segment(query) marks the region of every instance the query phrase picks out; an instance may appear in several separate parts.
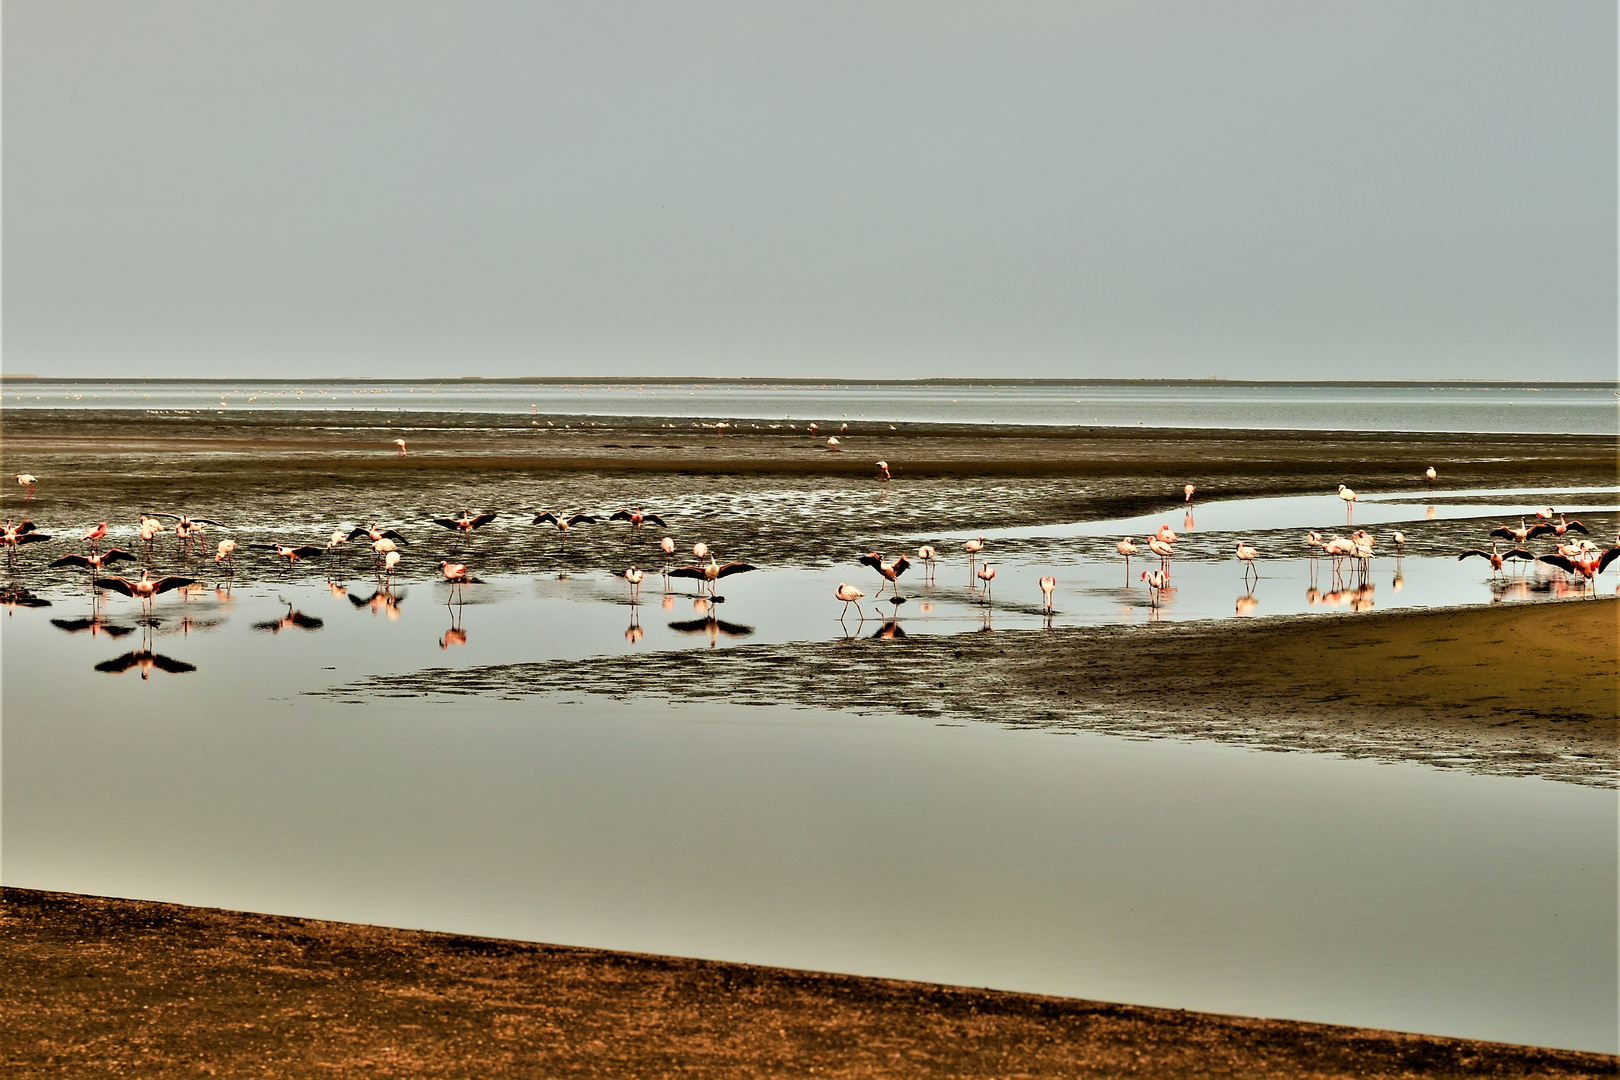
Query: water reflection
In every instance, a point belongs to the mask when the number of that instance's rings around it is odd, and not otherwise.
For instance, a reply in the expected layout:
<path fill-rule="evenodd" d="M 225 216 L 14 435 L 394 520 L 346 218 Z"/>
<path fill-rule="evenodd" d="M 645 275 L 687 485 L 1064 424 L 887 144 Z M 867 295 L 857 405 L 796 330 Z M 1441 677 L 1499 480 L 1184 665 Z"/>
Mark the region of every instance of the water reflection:
<path fill-rule="evenodd" d="M 463 605 L 446 605 L 451 614 L 451 625 L 439 639 L 438 643 L 441 650 L 446 650 L 453 646 L 462 646 L 466 644 L 468 639 L 462 624 Z"/>
<path fill-rule="evenodd" d="M 309 632 L 317 631 L 324 626 L 324 620 L 317 617 L 307 615 L 295 609 L 294 604 L 278 598 L 281 603 L 287 604 L 288 611 L 281 618 L 252 623 L 253 630 L 279 634 L 282 630 L 295 628 Z"/>
<path fill-rule="evenodd" d="M 40 608 L 52 606 L 52 602 L 37 596 L 20 586 L 12 586 L 0 591 L 0 602 L 5 605 L 9 613 L 18 607 L 29 608 Z"/>
<path fill-rule="evenodd" d="M 368 610 L 374 615 L 381 614 L 391 620 L 397 620 L 400 616 L 399 606 L 406 597 L 404 592 L 396 592 L 390 588 L 378 588 L 368 597 L 362 598 L 350 593 L 346 593 L 346 599 L 358 609 Z"/>
<path fill-rule="evenodd" d="M 134 669 L 140 669 L 142 680 L 148 680 L 153 669 L 172 674 L 179 674 L 197 671 L 196 666 L 152 651 L 146 647 L 123 654 L 116 658 L 96 664 L 93 668 L 99 672 L 118 674 Z"/>
<path fill-rule="evenodd" d="M 104 633 L 109 637 L 118 638 L 134 632 L 135 627 L 108 622 L 99 611 L 90 616 L 71 619 L 52 619 L 51 624 L 68 633 L 77 633 L 88 632 L 94 637 Z"/>
<path fill-rule="evenodd" d="M 720 636 L 735 637 L 747 637 L 757 632 L 753 626 L 729 622 L 718 618 L 710 607 L 706 618 L 675 621 L 668 623 L 669 629 L 685 634 L 708 634 L 711 649 L 716 645 Z"/>

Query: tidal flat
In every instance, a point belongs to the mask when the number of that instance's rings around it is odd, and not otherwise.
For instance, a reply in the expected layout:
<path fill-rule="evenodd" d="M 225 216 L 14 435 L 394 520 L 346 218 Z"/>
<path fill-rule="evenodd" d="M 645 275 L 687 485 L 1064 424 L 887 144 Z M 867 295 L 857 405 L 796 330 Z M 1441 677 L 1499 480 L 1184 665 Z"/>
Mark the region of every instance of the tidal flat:
<path fill-rule="evenodd" d="M 1616 444 L 1613 437 L 853 425 L 836 453 L 802 431 L 694 428 L 686 418 L 9 410 L 0 434 L 2 468 L 41 478 L 32 500 L 8 485 L 4 508 L 60 538 L 18 551 L 4 631 L 6 886 L 733 961 L 1614 1053 L 1616 669 L 1612 568 L 1592 600 L 1543 569 L 1501 578 L 1455 554 L 1546 502 L 1578 514 L 1600 546 L 1615 536 Z M 188 557 L 170 534 L 156 543 L 150 566 L 202 586 L 159 597 L 149 618 L 131 599 L 94 599 L 82 572 L 45 566 L 100 519 L 117 545 L 139 551 L 134 522 L 146 510 L 224 521 Z M 725 582 L 723 607 L 653 573 L 635 605 L 617 574 L 632 562 L 656 571 L 663 532 L 761 567 Z M 216 565 L 218 540 L 323 543 L 332 530 L 378 522 L 410 537 L 395 581 L 380 580 L 360 542 L 287 567 L 250 548 Z M 1179 532 L 1175 585 L 1156 607 L 1123 570 L 1106 523 L 1161 518 Z M 880 584 L 855 556 L 925 544 L 945 552 L 933 584 L 916 568 L 901 581 L 907 603 L 840 618 L 834 583 Z M 1379 513 L 1379 552 L 1365 580 L 1344 579 L 1306 557 L 1303 528 L 1344 531 Z M 609 512 L 642 505 L 668 524 L 641 537 L 604 522 L 561 538 L 528 522 L 539 509 Z M 970 578 L 959 541 L 986 532 L 999 570 L 993 601 Z M 436 575 L 440 559 L 465 560 L 485 580 L 456 605 Z M 499 511 L 496 524 L 463 540 L 429 523 L 463 509 Z M 680 1030 L 667 1060 L 699 1065 L 713 1036 Z M 1230 556 L 1237 538 L 1265 552 L 1253 585 Z M 311 1019 L 329 1052 L 360 1033 Z M 1041 611 L 1036 576 L 1059 576 L 1056 612 Z M 765 1015 L 739 996 L 727 1013 L 739 1027 Z M 1348 510 L 1330 495 L 1349 482 L 1370 500 Z M 630 1068 L 582 1050 L 571 1069 Z M 142 653 L 192 669 L 135 671 Z M 1140 1031 L 1138 1049 L 1183 1037 Z"/>

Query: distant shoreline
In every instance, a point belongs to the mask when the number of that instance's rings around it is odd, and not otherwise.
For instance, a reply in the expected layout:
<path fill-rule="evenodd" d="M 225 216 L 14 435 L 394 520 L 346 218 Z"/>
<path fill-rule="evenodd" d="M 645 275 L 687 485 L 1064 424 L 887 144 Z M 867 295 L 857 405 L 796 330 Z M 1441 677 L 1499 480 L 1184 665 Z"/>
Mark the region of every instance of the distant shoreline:
<path fill-rule="evenodd" d="M 300 385 L 313 384 L 408 385 L 491 384 L 576 386 L 589 385 L 617 386 L 628 385 L 741 385 L 774 387 L 1057 386 L 1317 387 L 1408 387 L 1429 386 L 1443 388 L 1517 387 L 1536 388 L 1620 388 L 1620 380 L 1441 379 L 1437 380 L 1247 380 L 1216 377 L 1169 379 L 1076 378 L 1072 379 L 1002 378 L 944 378 L 902 379 L 675 376 L 462 376 L 435 378 L 390 378 L 325 376 L 302 378 L 243 378 L 54 376 L 0 373 L 0 383 L 85 384 L 137 385 L 155 383 L 209 385 Z"/>

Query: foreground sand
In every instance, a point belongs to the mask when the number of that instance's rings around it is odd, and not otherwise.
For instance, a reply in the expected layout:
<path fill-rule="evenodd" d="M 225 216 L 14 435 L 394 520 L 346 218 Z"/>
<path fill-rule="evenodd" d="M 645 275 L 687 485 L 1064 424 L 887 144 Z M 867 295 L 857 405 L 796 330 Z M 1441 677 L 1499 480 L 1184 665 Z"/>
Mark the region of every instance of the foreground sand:
<path fill-rule="evenodd" d="M 1567 1077 L 1615 1075 L 1620 1060 L 1608 1056 L 1287 1021 L 1255 1019 L 731 964 L 473 938 L 6 888 L 0 918 L 0 1050 L 9 1076 L 596 1076 L 1055 1076 Z"/>
<path fill-rule="evenodd" d="M 1549 603 L 1121 627 L 1096 627 L 753 646 L 650 654 L 627 666 L 618 657 L 418 672 L 374 677 L 330 692 L 359 702 L 379 693 L 515 695 L 588 692 L 623 697 L 799 704 L 1151 736 L 1215 740 L 1266 749 L 1328 752 L 1610 787 L 1616 785 L 1620 687 L 1620 602 L 1607 597 Z"/>

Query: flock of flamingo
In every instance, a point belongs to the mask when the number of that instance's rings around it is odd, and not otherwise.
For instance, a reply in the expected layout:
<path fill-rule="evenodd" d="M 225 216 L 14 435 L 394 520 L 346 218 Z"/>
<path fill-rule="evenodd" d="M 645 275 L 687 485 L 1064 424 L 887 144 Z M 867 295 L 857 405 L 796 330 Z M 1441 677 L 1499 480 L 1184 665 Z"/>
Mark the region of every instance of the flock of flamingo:
<path fill-rule="evenodd" d="M 219 520 L 170 513 L 141 514 L 137 531 L 144 554 L 100 545 L 110 532 L 107 521 L 100 522 L 81 535 L 90 550 L 51 561 L 51 567 L 80 567 L 90 570 L 93 588 L 115 592 L 140 600 L 145 611 L 160 594 L 197 585 L 197 579 L 182 575 L 153 576 L 148 565 L 136 579 L 111 573 L 106 569 L 122 562 L 151 561 L 158 537 L 172 531 L 187 560 L 209 527 L 227 529 Z M 1586 538 L 1587 528 L 1548 507 L 1536 513 L 1536 523 L 1494 529 L 1491 550 L 1471 549 L 1458 555 L 1459 561 L 1478 556 L 1490 564 L 1494 579 L 1510 564 L 1548 563 L 1587 586 L 1620 555 L 1620 536 L 1615 547 L 1600 550 Z M 369 546 L 380 586 L 391 591 L 408 539 L 397 529 L 374 522 L 367 526 L 334 530 L 324 543 L 292 544 L 259 541 L 242 547 L 270 552 L 289 566 L 302 560 L 337 556 L 346 545 L 359 540 Z M 705 542 L 693 544 L 691 561 L 673 566 L 677 543 L 667 534 L 659 540 L 663 579 L 683 578 L 698 581 L 701 599 L 713 609 L 720 579 L 757 569 L 743 561 L 721 562 Z M 1132 557 L 1157 558 L 1157 565 L 1142 570 L 1137 578 L 1147 586 L 1150 605 L 1156 608 L 1170 583 L 1178 534 L 1166 523 L 1139 545 L 1135 536 L 1120 539 L 1115 550 L 1123 559 L 1128 586 Z M 1306 533 L 1314 587 L 1316 559 L 1329 559 L 1336 583 L 1347 570 L 1365 582 L 1377 540 L 1368 530 L 1358 529 L 1347 536 Z M 881 578 L 873 600 L 888 590 L 893 613 L 909 599 L 900 592 L 901 579 L 915 564 L 922 564 L 925 582 L 932 583 L 940 553 L 933 545 L 922 545 L 914 554 L 889 558 L 875 550 L 856 560 Z M 981 604 L 990 607 L 996 568 L 984 555 L 987 543 L 982 535 L 961 544 L 972 582 L 983 588 Z M 30 520 L 8 521 L 0 529 L 0 542 L 14 566 L 19 548 L 53 539 Z M 457 516 L 434 517 L 431 522 L 465 540 L 498 519 L 498 513 L 464 510 Z M 530 524 L 555 528 L 564 549 L 571 530 L 605 520 L 589 513 L 540 511 Z M 440 560 L 438 573 L 450 588 L 449 603 L 462 600 L 466 586 L 482 583 L 467 562 Z M 639 507 L 607 514 L 605 521 L 626 523 L 637 540 L 647 525 L 668 528 L 664 519 Z M 833 596 L 842 606 L 840 622 L 853 610 L 864 623 L 865 590 L 840 581 Z M 1245 584 L 1258 579 L 1261 552 L 1246 540 L 1237 540 L 1232 554 L 1243 566 Z M 233 538 L 218 541 L 213 560 L 231 574 L 239 544 Z M 621 571 L 634 606 L 648 572 L 636 564 Z M 1038 578 L 1043 614 L 1052 615 L 1057 578 L 1049 573 Z M 1358 493 L 1342 484 L 1337 489 L 1350 521 Z M 1543 537 L 1552 540 L 1556 550 L 1534 555 L 1527 545 Z M 38 479 L 23 472 L 16 477 L 31 500 Z M 1181 491 L 1190 516 L 1196 487 L 1188 483 Z M 1397 529 L 1390 534 L 1398 559 L 1406 537 Z M 879 461 L 880 479 L 892 480 L 887 462 Z M 1507 540 L 1516 546 L 1499 551 L 1497 540 Z M 1425 475 L 1432 485 L 1437 473 L 1430 467 Z"/>

